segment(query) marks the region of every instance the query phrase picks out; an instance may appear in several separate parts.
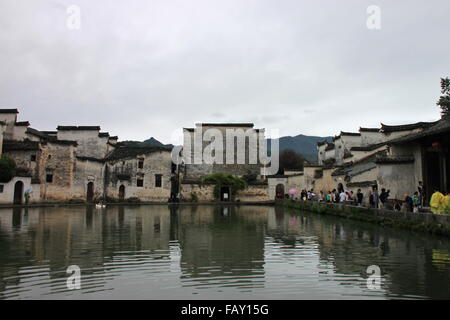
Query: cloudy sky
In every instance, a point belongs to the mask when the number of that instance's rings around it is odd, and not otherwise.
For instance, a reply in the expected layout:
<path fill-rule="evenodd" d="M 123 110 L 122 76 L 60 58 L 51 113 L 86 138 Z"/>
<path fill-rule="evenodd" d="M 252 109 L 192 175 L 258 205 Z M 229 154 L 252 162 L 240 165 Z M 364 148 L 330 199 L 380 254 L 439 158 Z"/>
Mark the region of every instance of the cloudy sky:
<path fill-rule="evenodd" d="M 373 127 L 380 123 L 395 124 L 436 120 L 440 114 L 435 104 L 440 93 L 439 78 L 450 75 L 450 6 L 448 0 L 370 0 L 310 0 L 138 0 L 116 1 L 109 0 L 61 1 L 0 0 L 0 108 L 20 108 L 20 119 L 30 121 L 34 128 L 53 131 L 57 125 L 97 125 L 122 139 L 145 139 L 153 136 L 168 143 L 173 131 L 181 127 L 191 127 L 197 122 L 254 122 L 257 127 L 278 128 L 282 135 L 332 135 L 340 131 L 356 131 L 360 126 Z M 381 10 L 381 30 L 372 30 L 367 28 L 367 7 L 376 4 Z M 80 29 L 73 29 L 76 14 L 66 11 L 73 4 L 80 9 Z"/>

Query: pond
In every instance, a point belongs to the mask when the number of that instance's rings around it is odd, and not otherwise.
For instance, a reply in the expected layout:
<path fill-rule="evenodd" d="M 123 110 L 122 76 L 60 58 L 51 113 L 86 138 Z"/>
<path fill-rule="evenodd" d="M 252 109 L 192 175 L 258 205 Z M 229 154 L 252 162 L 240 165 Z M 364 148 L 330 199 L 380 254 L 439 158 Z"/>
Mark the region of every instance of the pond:
<path fill-rule="evenodd" d="M 377 225 L 271 206 L 159 205 L 137 206 L 108 206 L 105 210 L 88 206 L 0 209 L 0 299 L 385 299 L 400 298 L 405 299 L 450 298 L 450 239 L 431 235 L 381 227 Z M 378 279 L 373 272 L 378 269 L 381 273 Z M 75 286 L 78 273 L 79 287 Z"/>

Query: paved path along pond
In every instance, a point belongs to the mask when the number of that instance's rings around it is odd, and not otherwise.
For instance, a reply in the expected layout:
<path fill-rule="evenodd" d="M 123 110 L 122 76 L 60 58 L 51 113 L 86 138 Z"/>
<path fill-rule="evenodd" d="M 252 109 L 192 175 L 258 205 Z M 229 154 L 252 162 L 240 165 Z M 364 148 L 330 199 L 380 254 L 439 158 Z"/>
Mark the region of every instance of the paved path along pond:
<path fill-rule="evenodd" d="M 101 210 L 90 207 L 56 207 L 20 209 L 0 209 L 0 299 L 393 299 L 427 299 L 431 298 L 450 299 L 450 238 L 381 227 L 375 224 L 269 206 L 218 206 L 210 205 L 188 206 L 144 205 L 140 206 L 110 206 Z M 69 265 L 80 270 L 79 289 L 77 289 L 76 273 L 67 272 Z M 380 282 L 371 274 L 378 267 L 381 272 Z"/>

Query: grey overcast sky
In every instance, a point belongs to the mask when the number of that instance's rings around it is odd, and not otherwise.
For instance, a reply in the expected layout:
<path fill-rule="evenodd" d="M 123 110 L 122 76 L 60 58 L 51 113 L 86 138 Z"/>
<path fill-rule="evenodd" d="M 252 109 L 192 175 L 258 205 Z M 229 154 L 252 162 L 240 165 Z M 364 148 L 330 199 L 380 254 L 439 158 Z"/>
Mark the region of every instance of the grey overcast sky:
<path fill-rule="evenodd" d="M 332 135 L 340 131 L 357 131 L 359 126 L 374 127 L 381 123 L 398 124 L 439 119 L 439 110 L 435 104 L 440 94 L 440 77 L 450 76 L 450 0 L 412 0 L 310 0 L 138 0 L 116 1 L 109 0 L 59 1 L 0 0 L 0 108 L 20 108 L 20 120 L 30 120 L 32 127 L 43 130 L 54 130 L 57 125 L 98 125 L 122 140 L 131 139 L 141 140 L 153 136 L 167 144 L 174 129 L 193 126 L 197 122 L 254 122 L 257 127 L 279 128 L 282 135 Z M 381 10 L 381 30 L 369 30 L 366 26 L 368 5 L 377 5 Z M 72 16 L 66 10 L 71 4 L 80 7 L 80 29 L 69 29 L 67 23 Z"/>

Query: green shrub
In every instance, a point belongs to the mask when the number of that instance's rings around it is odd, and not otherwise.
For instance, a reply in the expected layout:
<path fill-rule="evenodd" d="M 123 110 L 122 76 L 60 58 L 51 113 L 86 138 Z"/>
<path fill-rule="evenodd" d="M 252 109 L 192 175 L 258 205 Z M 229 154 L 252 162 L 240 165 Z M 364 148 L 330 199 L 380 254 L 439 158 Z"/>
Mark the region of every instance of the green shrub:
<path fill-rule="evenodd" d="M 1 155 L 0 158 L 0 182 L 2 183 L 6 183 L 10 181 L 16 174 L 17 168 L 15 161 L 6 155 Z"/>
<path fill-rule="evenodd" d="M 216 174 L 211 174 L 207 176 L 203 179 L 202 183 L 214 184 L 214 195 L 216 199 L 220 199 L 220 193 L 221 187 L 225 186 L 230 188 L 231 195 L 234 196 L 240 191 L 245 189 L 247 186 L 247 182 L 243 179 L 233 175 L 229 174 L 224 174 L 218 173 Z"/>
<path fill-rule="evenodd" d="M 196 192 L 191 192 L 191 198 L 192 202 L 198 202 L 198 196 Z"/>

